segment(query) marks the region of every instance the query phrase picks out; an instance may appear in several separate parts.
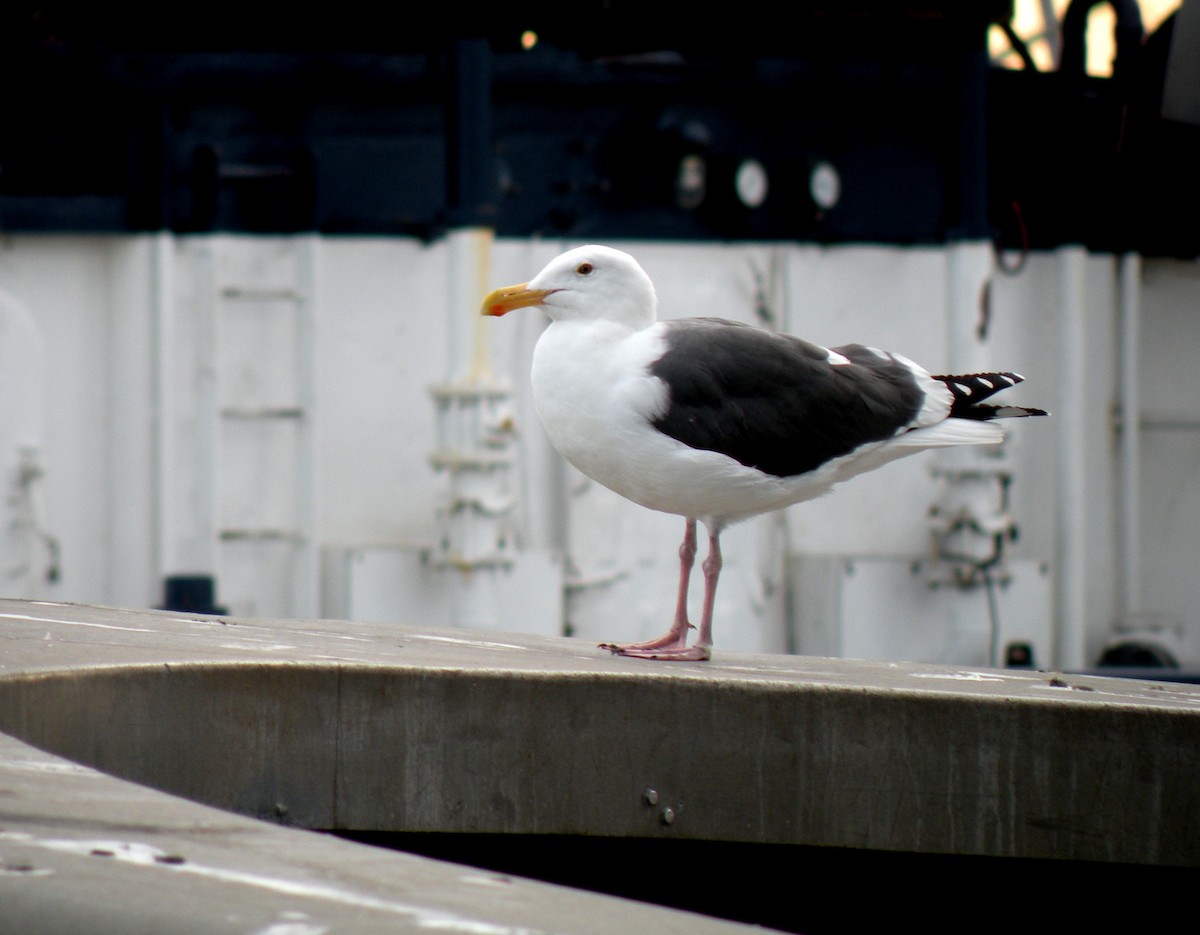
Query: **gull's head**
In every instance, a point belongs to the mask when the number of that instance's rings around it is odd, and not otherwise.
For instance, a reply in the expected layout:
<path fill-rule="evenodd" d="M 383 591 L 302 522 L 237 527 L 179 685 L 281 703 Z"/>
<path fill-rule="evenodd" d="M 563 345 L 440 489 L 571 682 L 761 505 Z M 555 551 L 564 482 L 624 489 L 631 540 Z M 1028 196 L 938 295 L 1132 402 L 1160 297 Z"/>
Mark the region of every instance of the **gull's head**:
<path fill-rule="evenodd" d="M 499 316 L 521 307 L 541 307 L 554 319 L 610 320 L 641 328 L 653 322 L 656 314 L 656 298 L 652 282 L 633 257 L 609 247 L 590 245 L 577 248 L 558 256 L 528 282 L 495 290 L 483 300 L 482 314 Z"/>

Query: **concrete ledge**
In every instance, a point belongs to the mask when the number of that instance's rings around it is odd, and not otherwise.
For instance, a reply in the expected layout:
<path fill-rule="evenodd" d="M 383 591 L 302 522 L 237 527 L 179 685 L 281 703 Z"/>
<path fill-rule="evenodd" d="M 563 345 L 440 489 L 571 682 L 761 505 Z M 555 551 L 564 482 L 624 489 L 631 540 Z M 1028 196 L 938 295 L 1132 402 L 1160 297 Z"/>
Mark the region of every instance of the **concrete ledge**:
<path fill-rule="evenodd" d="M 311 828 L 640 836 L 858 847 L 903 851 L 1184 865 L 1200 865 L 1200 691 L 1196 687 L 1084 677 L 793 657 L 725 654 L 708 664 L 661 664 L 619 659 L 579 641 L 327 621 L 258 621 L 0 601 L 4 651 L 0 677 L 0 730 L 79 763 L 222 808 Z"/>
<path fill-rule="evenodd" d="M 236 933 L 243 935 L 321 935 L 325 933 L 427 933 L 431 930 L 466 935 L 535 935 L 552 932 L 605 934 L 658 931 L 672 935 L 733 935 L 761 929 L 346 842 L 332 837 L 275 826 L 179 799 L 69 763 L 0 734 L 0 932 L 33 935 L 87 932 L 99 935 L 161 935 L 165 933 Z"/>
<path fill-rule="evenodd" d="M 0 893 L 24 875 L 27 895 L 40 867 L 78 883 L 81 913 L 89 885 L 137 885 L 150 868 L 205 867 L 203 886 L 276 894 L 292 884 L 246 885 L 237 873 L 291 881 L 296 874 L 389 903 L 370 909 L 338 897 L 315 897 L 323 910 L 363 912 L 422 928 L 411 892 L 423 894 L 422 910 L 547 930 L 556 898 L 592 900 L 677 919 L 666 911 L 532 883 L 504 883 L 503 897 L 464 870 L 256 822 L 152 792 L 35 752 L 18 741 L 118 777 L 233 812 L 306 828 L 625 837 L 829 846 L 913 853 L 1035 858 L 1183 867 L 1200 863 L 1200 692 L 1195 687 L 1097 678 L 793 657 L 722 654 L 708 664 L 661 664 L 619 659 L 580 641 L 328 621 L 266 621 L 0 601 L 0 731 L 0 776 L 6 789 L 0 859 L 34 869 L 0 875 Z M 618 909 L 604 908 L 562 931 L 674 931 L 667 922 L 603 921 Z M 96 840 L 135 849 L 106 862 L 81 851 Z M 436 872 L 442 875 L 410 892 L 405 881 Z M 16 919 L 10 900 L 0 896 L 0 920 Z M 284 912 L 271 896 L 253 911 Z"/>

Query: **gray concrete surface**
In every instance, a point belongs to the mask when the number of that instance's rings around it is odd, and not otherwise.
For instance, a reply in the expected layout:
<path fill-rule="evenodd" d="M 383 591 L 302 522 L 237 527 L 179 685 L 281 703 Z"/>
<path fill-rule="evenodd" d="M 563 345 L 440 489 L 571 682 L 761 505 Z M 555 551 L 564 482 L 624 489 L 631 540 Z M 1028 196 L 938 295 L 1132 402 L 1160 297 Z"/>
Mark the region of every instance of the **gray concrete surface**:
<path fill-rule="evenodd" d="M 268 621 L 0 600 L 0 732 L 0 849 L 0 927 L 52 913 L 60 921 L 129 917 L 124 925 L 96 931 L 276 931 L 290 935 L 342 930 L 513 932 L 737 931 L 731 924 L 391 853 L 289 828 L 565 834 L 819 845 L 913 853 L 1048 858 L 1171 867 L 1200 866 L 1200 691 L 1195 687 L 1044 673 L 721 653 L 710 663 L 667 664 L 617 658 L 582 641 L 333 621 Z"/>
<path fill-rule="evenodd" d="M 0 734 L 0 932 L 16 935 L 230 933 L 265 935 L 324 935 L 337 932 L 374 933 L 444 932 L 453 935 L 537 935 L 541 933 L 596 933 L 664 932 L 673 935 L 723 935 L 762 930 L 342 841 L 329 836 L 272 825 L 187 801 L 72 764 Z"/>

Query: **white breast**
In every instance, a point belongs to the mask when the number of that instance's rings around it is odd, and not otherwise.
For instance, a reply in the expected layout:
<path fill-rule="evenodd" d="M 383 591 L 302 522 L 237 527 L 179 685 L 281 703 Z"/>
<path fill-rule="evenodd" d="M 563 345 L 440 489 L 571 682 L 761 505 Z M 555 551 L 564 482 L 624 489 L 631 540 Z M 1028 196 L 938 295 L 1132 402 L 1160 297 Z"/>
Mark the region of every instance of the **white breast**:
<path fill-rule="evenodd" d="M 532 387 L 535 406 L 552 443 L 561 454 L 587 475 L 629 497 L 625 489 L 647 465 L 637 463 L 656 433 L 650 422 L 666 408 L 667 392 L 662 382 L 648 373 L 646 367 L 666 350 L 656 327 L 638 331 L 607 321 L 555 321 L 548 327 L 535 348 L 532 366 Z"/>

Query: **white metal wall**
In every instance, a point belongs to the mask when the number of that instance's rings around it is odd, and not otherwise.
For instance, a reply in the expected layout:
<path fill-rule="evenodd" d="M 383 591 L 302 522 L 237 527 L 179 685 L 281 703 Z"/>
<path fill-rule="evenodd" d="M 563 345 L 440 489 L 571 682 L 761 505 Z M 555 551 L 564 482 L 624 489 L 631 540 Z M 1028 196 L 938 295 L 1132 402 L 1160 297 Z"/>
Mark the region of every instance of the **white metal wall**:
<path fill-rule="evenodd" d="M 198 418 L 200 255 L 215 246 L 250 276 L 272 282 L 295 260 L 286 238 L 15 237 L 0 243 L 0 287 L 30 313 L 45 349 L 44 501 L 47 526 L 61 544 L 61 579 L 39 585 L 38 597 L 138 606 L 158 604 L 162 573 L 210 570 L 196 542 L 205 521 L 196 479 Z M 447 378 L 447 245 L 388 238 L 314 239 L 312 429 L 315 545 L 328 551 L 429 544 L 442 480 L 433 468 L 433 387 Z M 1008 396 L 1054 410 L 1054 418 L 1015 424 L 1006 457 L 1013 474 L 1012 510 L 1021 534 L 1011 551 L 1012 560 L 1046 566 L 1061 593 L 1063 420 L 1078 420 L 1082 491 L 1076 601 L 1085 625 L 1082 652 L 1090 662 L 1121 619 L 1120 470 L 1117 444 L 1119 263 L 1114 257 L 1033 254 L 1015 276 L 991 272 L 985 363 L 1023 372 L 1030 381 Z M 936 370 L 948 368 L 955 355 L 948 339 L 959 275 L 948 250 L 929 248 L 638 244 L 615 244 L 635 253 L 656 282 L 664 315 L 709 314 L 776 324 L 825 344 L 861 341 L 901 352 Z M 486 321 L 498 375 L 511 375 L 522 465 L 517 523 L 522 547 L 545 552 L 565 549 L 568 621 L 580 635 L 614 640 L 656 633 L 670 616 L 681 520 L 630 507 L 564 467 L 546 447 L 525 393 L 529 353 L 544 322 L 533 312 Z M 1135 538 L 1143 560 L 1137 623 L 1176 622 L 1176 640 L 1196 658 L 1200 582 L 1189 557 L 1200 553 L 1200 444 L 1191 358 L 1200 342 L 1200 272 L 1196 263 L 1148 259 L 1140 288 L 1142 432 L 1141 524 Z M 907 558 L 926 554 L 936 455 L 923 455 L 855 480 L 827 497 L 729 530 L 717 614 L 717 647 L 784 650 L 796 637 L 786 625 L 787 556 Z M 492 246 L 491 279 L 497 284 L 526 279 L 568 243 L 504 241 Z M 292 597 L 248 593 L 264 575 L 222 575 L 218 599 L 236 612 L 293 613 Z M 278 478 L 260 462 L 220 465 L 231 496 L 250 503 L 277 494 Z M 1081 368 L 1086 395 L 1081 412 L 1063 411 L 1064 368 Z M 264 333 L 235 350 L 247 360 L 276 361 L 280 341 Z M 1074 332 L 1062 325 L 1070 275 L 1076 275 L 1083 312 Z M 428 615 L 399 599 L 395 618 L 423 622 Z M 0 438 L 11 485 L 13 437 Z M 24 404 L 4 383 L 6 413 Z M 8 577 L 3 587 L 11 596 L 28 587 Z"/>

